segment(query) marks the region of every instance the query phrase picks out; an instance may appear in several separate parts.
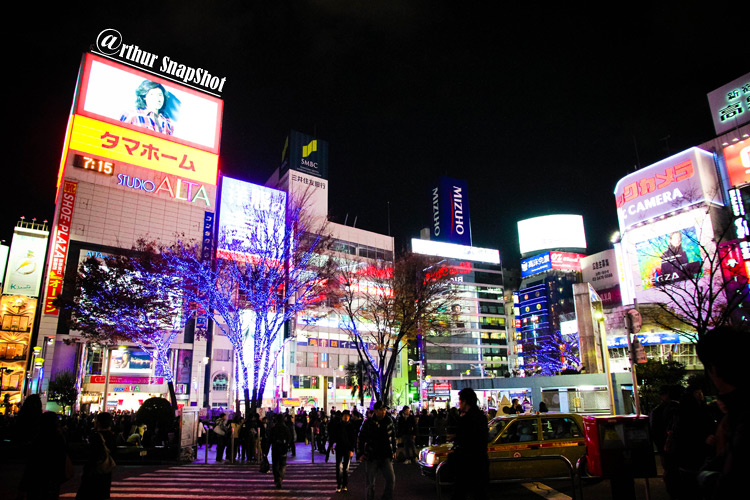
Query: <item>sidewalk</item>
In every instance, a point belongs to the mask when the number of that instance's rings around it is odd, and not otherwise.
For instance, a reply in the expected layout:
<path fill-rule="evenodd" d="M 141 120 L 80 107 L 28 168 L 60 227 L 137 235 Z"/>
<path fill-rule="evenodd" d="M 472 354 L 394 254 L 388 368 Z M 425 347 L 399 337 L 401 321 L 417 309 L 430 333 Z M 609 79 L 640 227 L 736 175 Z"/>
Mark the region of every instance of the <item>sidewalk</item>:
<path fill-rule="evenodd" d="M 287 463 L 313 463 L 314 458 L 314 463 L 325 463 L 325 455 L 316 451 L 313 456 L 312 448 L 310 444 L 300 443 L 296 443 L 296 456 L 292 457 L 291 454 L 287 454 Z M 199 444 L 196 459 L 193 464 L 216 464 L 216 444 L 211 445 L 208 451 L 208 455 L 206 460 L 206 455 L 205 444 Z M 250 465 L 253 463 L 235 461 L 234 465 Z M 230 460 L 226 460 L 220 463 L 224 465 L 231 465 L 233 464 Z M 335 464 L 335 456 L 332 452 L 331 459 Z M 270 451 L 268 457 L 270 461 Z"/>

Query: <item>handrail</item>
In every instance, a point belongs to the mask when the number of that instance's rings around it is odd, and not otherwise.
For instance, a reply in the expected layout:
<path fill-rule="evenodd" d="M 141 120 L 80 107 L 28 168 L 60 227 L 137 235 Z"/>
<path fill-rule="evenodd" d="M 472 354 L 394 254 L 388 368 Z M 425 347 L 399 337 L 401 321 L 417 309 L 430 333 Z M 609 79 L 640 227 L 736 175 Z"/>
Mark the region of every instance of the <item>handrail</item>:
<path fill-rule="evenodd" d="M 567 457 L 560 455 L 546 455 L 535 457 L 502 457 L 490 458 L 488 462 L 507 462 L 528 461 L 559 460 L 563 461 L 569 470 L 573 495 L 572 496 L 573 500 L 576 500 L 576 492 L 575 479 L 576 471 L 573 465 Z M 436 469 L 436 478 L 437 500 L 442 500 L 442 486 L 455 483 L 441 481 L 440 476 L 442 466 L 449 462 L 441 462 Z M 491 484 L 508 483 L 516 483 L 525 482 L 530 480 L 561 479 L 557 477 L 536 477 L 532 478 L 508 479 L 489 480 Z M 581 491 L 578 499 L 582 500 L 583 496 Z"/>

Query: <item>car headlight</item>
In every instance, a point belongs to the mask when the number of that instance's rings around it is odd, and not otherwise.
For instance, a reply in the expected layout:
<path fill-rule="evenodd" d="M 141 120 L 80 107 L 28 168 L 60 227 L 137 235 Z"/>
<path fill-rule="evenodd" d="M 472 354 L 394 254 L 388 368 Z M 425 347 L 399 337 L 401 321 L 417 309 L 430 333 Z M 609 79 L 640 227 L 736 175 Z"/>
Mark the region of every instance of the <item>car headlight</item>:
<path fill-rule="evenodd" d="M 425 461 L 426 463 L 431 466 L 435 465 L 437 462 L 436 454 L 433 452 L 429 452 L 426 454 Z"/>

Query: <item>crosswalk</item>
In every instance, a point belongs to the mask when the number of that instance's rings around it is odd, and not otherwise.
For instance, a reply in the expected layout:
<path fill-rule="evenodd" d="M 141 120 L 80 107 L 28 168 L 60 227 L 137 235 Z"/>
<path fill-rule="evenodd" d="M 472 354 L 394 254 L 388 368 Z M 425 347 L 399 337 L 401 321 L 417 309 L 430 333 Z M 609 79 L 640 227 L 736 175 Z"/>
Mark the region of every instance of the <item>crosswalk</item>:
<path fill-rule="evenodd" d="M 276 489 L 272 472 L 265 474 L 259 473 L 257 465 L 247 466 L 237 466 L 218 464 L 201 465 L 193 464 L 167 467 L 112 481 L 111 500 L 139 498 L 139 500 L 180 499 L 242 500 L 246 499 L 259 500 L 289 498 L 304 500 L 320 500 L 330 498 L 336 494 L 335 463 L 295 463 L 288 463 L 282 488 Z M 60 498 L 75 498 L 75 493 L 62 493 Z M 349 473 L 351 475 L 357 467 L 358 462 L 352 462 Z"/>

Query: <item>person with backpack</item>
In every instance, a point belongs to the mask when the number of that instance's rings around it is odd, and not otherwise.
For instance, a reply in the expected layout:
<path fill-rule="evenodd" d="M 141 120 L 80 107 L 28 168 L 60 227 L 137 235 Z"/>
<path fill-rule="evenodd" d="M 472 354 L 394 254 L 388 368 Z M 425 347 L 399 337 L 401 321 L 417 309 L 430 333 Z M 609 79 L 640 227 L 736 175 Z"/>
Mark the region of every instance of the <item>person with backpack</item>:
<path fill-rule="evenodd" d="M 285 424 L 283 415 L 279 414 L 275 416 L 275 425 L 270 429 L 269 434 L 271 444 L 272 462 L 272 468 L 276 487 L 280 489 L 285 475 L 287 458 L 287 453 L 292 437 L 291 433 Z"/>

